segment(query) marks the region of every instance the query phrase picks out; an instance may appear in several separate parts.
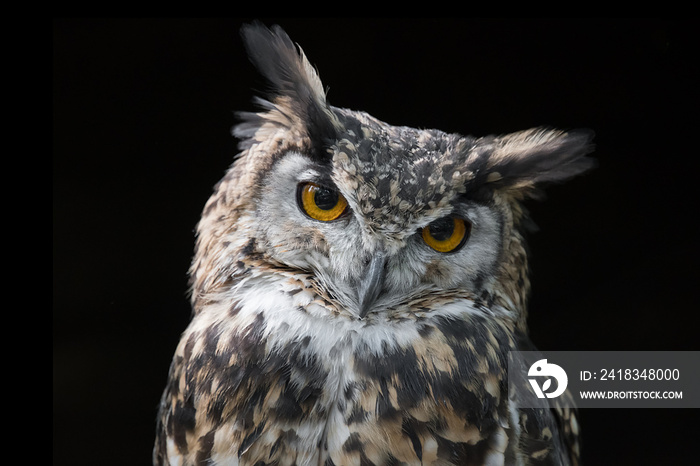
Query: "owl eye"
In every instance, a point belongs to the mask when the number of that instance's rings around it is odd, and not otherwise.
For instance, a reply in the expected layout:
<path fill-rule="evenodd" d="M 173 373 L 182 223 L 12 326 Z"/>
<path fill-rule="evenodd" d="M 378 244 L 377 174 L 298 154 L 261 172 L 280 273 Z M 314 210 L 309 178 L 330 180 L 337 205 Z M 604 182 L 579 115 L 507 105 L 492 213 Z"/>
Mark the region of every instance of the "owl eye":
<path fill-rule="evenodd" d="M 347 202 L 343 196 L 335 190 L 309 182 L 300 184 L 297 191 L 298 203 L 304 213 L 316 220 L 327 222 L 338 219 L 347 209 Z"/>
<path fill-rule="evenodd" d="M 455 217 L 445 217 L 434 221 L 422 229 L 422 237 L 426 244 L 436 251 L 443 253 L 455 252 L 463 246 L 470 235 L 471 227 L 471 223 L 463 219 Z"/>

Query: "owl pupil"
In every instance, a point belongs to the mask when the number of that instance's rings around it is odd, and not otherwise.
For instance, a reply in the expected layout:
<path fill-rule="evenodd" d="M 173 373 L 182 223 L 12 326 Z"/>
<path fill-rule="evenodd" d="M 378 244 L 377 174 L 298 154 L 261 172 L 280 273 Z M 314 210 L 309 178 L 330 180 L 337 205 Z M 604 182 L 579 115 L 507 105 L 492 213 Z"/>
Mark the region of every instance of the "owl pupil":
<path fill-rule="evenodd" d="M 326 188 L 321 187 L 316 190 L 314 197 L 314 201 L 317 207 L 323 210 L 329 210 L 335 207 L 338 203 L 339 196 L 337 192 Z"/>
<path fill-rule="evenodd" d="M 429 225 L 429 230 L 431 235 L 435 240 L 440 241 L 444 241 L 450 238 L 454 230 L 454 220 L 449 217 L 437 220 L 433 222 Z"/>

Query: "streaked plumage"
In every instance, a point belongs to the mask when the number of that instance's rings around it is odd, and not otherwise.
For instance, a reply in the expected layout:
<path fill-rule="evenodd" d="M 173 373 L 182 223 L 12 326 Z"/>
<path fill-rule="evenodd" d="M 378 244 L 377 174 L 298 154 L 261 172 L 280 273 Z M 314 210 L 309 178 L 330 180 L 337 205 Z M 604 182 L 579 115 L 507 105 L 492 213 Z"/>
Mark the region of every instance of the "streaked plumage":
<path fill-rule="evenodd" d="M 241 152 L 204 207 L 191 271 L 193 318 L 175 353 L 161 407 L 154 456 L 154 464 L 279 465 L 578 465 L 578 427 L 573 410 L 525 410 L 508 398 L 506 368 L 509 350 L 532 348 L 527 336 L 526 308 L 529 283 L 523 231 L 526 215 L 520 201 L 534 195 L 542 183 L 563 181 L 591 167 L 589 133 L 536 129 L 504 136 L 479 138 L 389 125 L 367 114 L 329 106 L 316 71 L 282 30 L 254 25 L 243 29 L 250 57 L 272 87 L 258 114 L 244 114 L 234 133 L 240 140 Z M 329 215 L 314 218 L 319 209 Z M 312 213 L 306 202 L 317 203 Z M 435 249 L 437 242 L 449 252 Z"/>

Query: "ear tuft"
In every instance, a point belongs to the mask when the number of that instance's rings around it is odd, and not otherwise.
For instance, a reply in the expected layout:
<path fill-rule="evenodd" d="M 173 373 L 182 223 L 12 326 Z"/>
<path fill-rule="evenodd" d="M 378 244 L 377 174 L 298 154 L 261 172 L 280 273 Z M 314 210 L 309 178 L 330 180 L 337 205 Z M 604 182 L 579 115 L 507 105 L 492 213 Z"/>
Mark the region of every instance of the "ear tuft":
<path fill-rule="evenodd" d="M 569 132 L 540 128 L 536 128 L 491 139 L 487 145 L 481 149 L 483 166 L 481 176 L 485 185 L 490 185 L 491 189 L 506 189 L 522 196 L 534 196 L 539 188 L 546 184 L 562 182 L 581 174 L 595 167 L 596 163 L 594 159 L 585 156 L 594 150 L 592 140 L 594 135 L 592 131 L 578 130 Z"/>
<path fill-rule="evenodd" d="M 242 27 L 241 34 L 250 59 L 261 74 L 268 82 L 270 86 L 267 97 L 271 102 L 258 101 L 268 113 L 259 115 L 263 120 L 257 120 L 259 124 L 266 118 L 278 124 L 283 124 L 293 129 L 300 130 L 310 138 L 313 144 L 320 144 L 321 140 L 332 135 L 337 124 L 336 117 L 328 105 L 321 81 L 317 73 L 306 58 L 302 50 L 294 44 L 284 30 L 278 26 L 266 27 L 257 22 Z M 249 114 L 242 115 L 249 122 L 238 129 L 238 135 L 250 134 L 251 124 L 256 124 L 256 119 Z"/>
<path fill-rule="evenodd" d="M 269 82 L 272 87 L 270 91 L 273 96 L 280 95 L 303 101 L 312 101 L 323 106 L 326 105 L 322 84 L 316 72 L 306 58 L 302 50 L 295 45 L 283 29 L 276 25 L 268 28 L 258 22 L 242 26 L 241 33 L 249 58 L 259 71 Z"/>

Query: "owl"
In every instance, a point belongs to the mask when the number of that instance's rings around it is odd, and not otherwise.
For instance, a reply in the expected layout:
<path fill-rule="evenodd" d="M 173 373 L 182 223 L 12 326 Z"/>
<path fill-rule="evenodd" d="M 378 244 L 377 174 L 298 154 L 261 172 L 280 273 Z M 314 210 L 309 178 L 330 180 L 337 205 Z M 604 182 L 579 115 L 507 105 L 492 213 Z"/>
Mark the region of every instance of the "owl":
<path fill-rule="evenodd" d="M 281 28 L 250 24 L 241 32 L 250 58 L 270 87 L 257 101 L 259 112 L 242 113 L 234 131 L 241 149 L 203 209 L 190 271 L 192 318 L 175 351 L 159 412 L 153 459 L 155 465 L 541 465 L 579 465 L 579 429 L 574 409 L 526 408 L 507 392 L 508 352 L 532 349 L 527 328 L 528 263 L 524 238 L 528 217 L 522 202 L 540 193 L 542 186 L 581 174 L 592 166 L 590 132 L 539 128 L 498 136 L 477 137 L 387 124 L 368 114 L 329 105 L 317 71 Z"/>

